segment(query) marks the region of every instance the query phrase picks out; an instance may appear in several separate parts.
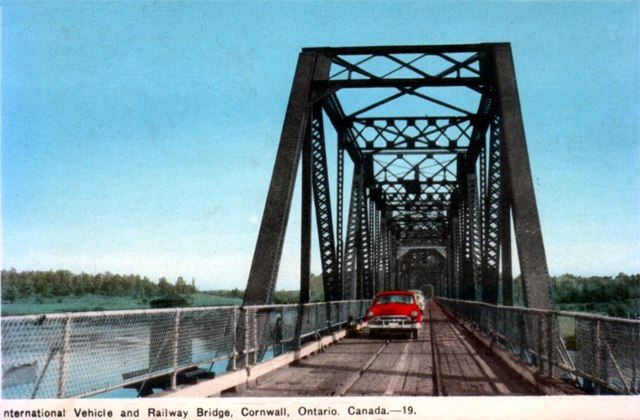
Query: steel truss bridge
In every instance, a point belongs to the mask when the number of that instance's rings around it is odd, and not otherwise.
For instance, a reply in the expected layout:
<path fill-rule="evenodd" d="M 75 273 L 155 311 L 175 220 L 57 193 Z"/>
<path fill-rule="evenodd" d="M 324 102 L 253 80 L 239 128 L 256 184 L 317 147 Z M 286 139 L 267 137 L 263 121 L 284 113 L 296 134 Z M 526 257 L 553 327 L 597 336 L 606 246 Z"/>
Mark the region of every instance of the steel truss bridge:
<path fill-rule="evenodd" d="M 548 271 L 533 186 L 510 45 L 500 44 L 327 48 L 304 48 L 299 57 L 244 299 L 241 307 L 191 308 L 13 317 L 2 317 L 2 398 L 55 398 L 80 397 L 129 386 L 141 397 L 163 389 L 160 395 L 209 396 L 232 392 L 241 395 L 515 395 L 591 392 L 640 394 L 640 321 L 555 311 L 548 283 Z M 358 331 L 365 309 L 377 290 L 415 288 L 430 292 L 424 327 L 416 341 L 393 336 L 385 340 L 372 340 Z M 272 305 L 298 171 L 301 177 L 300 305 Z M 309 287 L 314 223 L 322 272 L 325 302 L 310 303 Z M 512 263 L 514 250 L 519 262 L 524 307 L 514 305 Z M 514 371 L 523 382 L 513 384 Z"/>
<path fill-rule="evenodd" d="M 439 296 L 511 305 L 513 301 L 511 235 L 515 236 L 522 279 L 525 306 L 549 310 L 553 306 L 548 287 L 548 272 L 525 139 L 511 50 L 509 44 L 482 44 L 476 45 L 321 48 L 304 49 L 299 58 L 244 300 L 245 305 L 270 303 L 276 280 L 299 165 L 302 173 L 301 265 L 300 282 L 302 303 L 308 300 L 312 220 L 315 215 L 325 297 L 329 301 L 372 297 L 380 289 L 434 286 Z M 336 137 L 335 212 L 332 204 L 326 128 L 327 122 L 334 127 Z M 353 170 L 349 193 L 345 189 L 347 155 Z"/>

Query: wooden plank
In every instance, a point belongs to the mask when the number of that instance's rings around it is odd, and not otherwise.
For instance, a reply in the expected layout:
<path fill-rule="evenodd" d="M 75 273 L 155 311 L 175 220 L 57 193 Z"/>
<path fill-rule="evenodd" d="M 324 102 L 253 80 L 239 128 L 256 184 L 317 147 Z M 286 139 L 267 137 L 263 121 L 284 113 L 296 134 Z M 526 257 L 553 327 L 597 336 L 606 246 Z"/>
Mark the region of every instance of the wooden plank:
<path fill-rule="evenodd" d="M 359 371 L 375 354 L 380 347 L 381 343 L 375 340 L 363 340 L 345 339 L 341 346 L 332 346 L 310 358 L 303 359 L 282 370 L 277 376 L 272 376 L 264 381 L 259 381 L 254 388 L 242 392 L 241 396 L 263 396 L 283 395 L 309 395 L 328 396 L 337 394 L 340 389 L 348 385 L 353 375 L 359 376 Z"/>
<path fill-rule="evenodd" d="M 435 325 L 436 344 L 439 356 L 438 361 L 442 373 L 441 380 L 448 395 L 537 395 L 536 391 L 531 389 L 528 385 L 514 378 L 511 372 L 494 358 L 489 350 L 478 342 L 464 329 L 448 320 L 441 308 L 434 304 L 431 308 L 432 315 L 437 321 Z"/>
<path fill-rule="evenodd" d="M 409 367 L 409 374 L 408 374 L 402 390 L 398 392 L 398 395 L 434 395 L 435 388 L 434 381 L 434 372 L 432 348 L 431 337 L 431 322 L 428 321 L 423 323 L 423 329 L 420 334 L 419 339 L 412 352 Z"/>
<path fill-rule="evenodd" d="M 266 362 L 237 371 L 224 374 L 217 378 L 209 380 L 203 381 L 195 385 L 182 387 L 175 390 L 170 390 L 151 395 L 154 397 L 207 397 L 212 395 L 216 395 L 230 388 L 247 384 L 248 382 L 266 374 L 274 371 L 295 361 L 308 356 L 324 348 L 330 344 L 343 339 L 346 335 L 346 331 L 342 330 L 325 337 L 318 341 L 303 346 L 300 350 L 283 354 Z"/>

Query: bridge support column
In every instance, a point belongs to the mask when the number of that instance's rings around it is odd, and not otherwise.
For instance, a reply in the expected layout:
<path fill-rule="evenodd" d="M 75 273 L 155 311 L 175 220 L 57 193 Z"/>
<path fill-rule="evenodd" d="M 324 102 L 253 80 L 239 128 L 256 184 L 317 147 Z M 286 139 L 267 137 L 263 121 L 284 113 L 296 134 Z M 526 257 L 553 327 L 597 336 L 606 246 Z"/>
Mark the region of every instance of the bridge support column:
<path fill-rule="evenodd" d="M 275 288 L 282 251 L 300 157 L 304 142 L 312 142 L 312 105 L 311 98 L 313 81 L 327 79 L 329 68 L 328 58 L 314 51 L 303 51 L 300 55 L 289 100 L 278 151 L 254 254 L 246 290 L 244 296 L 243 305 L 256 305 L 271 303 Z M 305 162 L 303 170 L 311 171 L 313 159 L 311 155 Z M 310 211 L 310 199 L 307 204 L 303 204 L 303 211 Z M 304 248 L 302 254 L 309 253 Z"/>
<path fill-rule="evenodd" d="M 521 111 L 511 50 L 508 44 L 499 44 L 492 48 L 498 97 L 498 105 L 501 118 L 501 139 L 502 149 L 506 157 L 507 165 L 506 179 L 509 184 L 513 209 L 514 227 L 522 278 L 523 292 L 526 297 L 525 306 L 543 309 L 552 309 L 553 305 L 549 294 L 548 281 L 549 277 L 541 229 L 534 191 Z"/>

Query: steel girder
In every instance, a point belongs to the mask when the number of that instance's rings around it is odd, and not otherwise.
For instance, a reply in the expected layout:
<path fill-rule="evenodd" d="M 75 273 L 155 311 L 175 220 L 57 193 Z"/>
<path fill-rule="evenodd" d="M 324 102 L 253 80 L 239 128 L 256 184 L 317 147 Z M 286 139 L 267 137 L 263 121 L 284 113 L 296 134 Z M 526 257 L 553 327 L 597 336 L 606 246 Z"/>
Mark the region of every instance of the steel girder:
<path fill-rule="evenodd" d="M 344 277 L 344 296 L 348 299 L 360 299 L 372 297 L 373 292 L 371 258 L 369 236 L 369 208 L 368 201 L 365 195 L 365 189 L 361 165 L 357 165 L 354 170 L 346 238 L 343 263 Z"/>
<path fill-rule="evenodd" d="M 358 258 L 357 253 L 358 243 L 360 239 L 360 220 L 361 212 L 359 211 L 362 191 L 362 175 L 359 167 L 356 167 L 353 173 L 350 205 L 349 208 L 347 228 L 345 245 L 343 263 L 343 284 L 344 296 L 350 299 L 354 299 L 360 294 L 358 286 L 361 281 L 358 277 Z"/>
<path fill-rule="evenodd" d="M 378 289 L 420 284 L 408 279 L 399 261 L 399 248 L 419 250 L 427 246 L 445 250 L 446 263 L 433 256 L 423 261 L 434 266 L 422 272 L 439 273 L 435 289 L 452 297 L 511 304 L 511 219 L 516 240 L 527 306 L 551 308 L 547 282 L 548 275 L 521 118 L 510 46 L 506 44 L 478 44 L 472 45 L 320 48 L 303 49 L 299 60 L 246 293 L 245 303 L 269 303 L 275 285 L 296 172 L 303 149 L 311 151 L 303 163 L 303 207 L 310 207 L 309 190 L 312 185 L 326 299 L 371 297 Z M 311 225 L 308 209 L 303 209 L 301 290 L 308 275 Z M 337 159 L 337 209 L 331 207 L 328 159 Z M 328 153 L 323 124 L 323 111 L 338 134 L 337 148 Z M 345 154 L 350 157 L 354 170 L 350 191 L 345 191 Z M 345 227 L 344 194 L 349 194 L 349 208 Z"/>
<path fill-rule="evenodd" d="M 342 286 L 338 274 L 338 262 L 336 256 L 336 248 L 332 217 L 332 210 L 329 189 L 329 178 L 325 146 L 322 111 L 319 106 L 314 106 L 312 126 L 313 174 L 313 188 L 315 201 L 316 223 L 320 245 L 320 257 L 322 265 L 325 299 L 331 301 L 342 300 Z"/>
<path fill-rule="evenodd" d="M 304 52 L 300 54 L 287 109 L 278 151 L 253 258 L 248 281 L 243 300 L 243 305 L 257 305 L 271 302 L 275 288 L 289 215 L 297 171 L 304 139 L 308 138 L 307 134 L 310 112 L 308 99 L 311 92 L 311 84 L 315 77 L 318 54 L 311 52 Z"/>
<path fill-rule="evenodd" d="M 494 304 L 498 304 L 499 266 L 501 241 L 500 234 L 502 212 L 500 159 L 500 120 L 496 114 L 490 126 L 490 131 L 487 144 L 483 150 L 481 164 L 482 188 L 484 201 L 482 205 L 483 215 L 482 219 L 483 223 L 482 229 L 483 237 L 483 254 L 482 258 L 484 262 L 482 277 L 482 301 Z"/>

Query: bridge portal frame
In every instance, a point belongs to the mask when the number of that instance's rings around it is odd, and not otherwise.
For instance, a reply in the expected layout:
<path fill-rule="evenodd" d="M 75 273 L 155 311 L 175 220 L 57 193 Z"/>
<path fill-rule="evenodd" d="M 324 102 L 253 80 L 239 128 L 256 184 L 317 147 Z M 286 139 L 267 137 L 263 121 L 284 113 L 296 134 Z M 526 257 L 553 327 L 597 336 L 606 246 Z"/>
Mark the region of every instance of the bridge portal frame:
<path fill-rule="evenodd" d="M 438 245 L 448 249 L 447 285 L 438 287 L 453 297 L 462 295 L 491 303 L 498 302 L 499 262 L 502 269 L 502 303 L 512 305 L 511 240 L 511 218 L 521 271 L 525 306 L 551 310 L 553 306 L 548 287 L 548 271 L 525 137 L 511 48 L 508 43 L 459 45 L 317 48 L 306 48 L 300 53 L 284 122 L 279 146 L 244 298 L 244 305 L 269 304 L 273 298 L 298 168 L 302 159 L 302 203 L 300 273 L 301 303 L 308 302 L 309 296 L 312 216 L 311 203 L 314 196 L 326 301 L 369 297 L 380 287 L 398 287 L 397 273 L 388 273 L 389 268 L 397 271 L 397 247 L 401 245 L 398 231 L 391 228 L 390 212 L 378 206 L 380 198 L 366 188 L 372 177 L 372 155 L 359 149 L 353 134 L 353 115 L 346 117 L 336 94 L 340 89 L 397 88 L 401 95 L 415 93 L 419 87 L 466 86 L 483 93 L 478 113 L 469 117 L 474 120 L 472 139 L 468 149 L 458 155 L 458 179 L 446 219 L 436 221 L 447 229 Z M 435 76 L 421 72 L 409 63 L 400 61 L 400 66 L 416 72 L 421 78 L 384 78 L 369 74 L 354 64 L 342 60 L 341 56 L 358 55 L 393 58 L 395 54 L 417 54 L 441 56 L 453 63 L 450 69 Z M 339 139 L 338 168 L 337 227 L 333 229 L 322 123 L 322 109 L 336 128 Z M 350 212 L 345 232 L 343 226 L 344 151 L 355 162 Z M 454 53 L 472 53 L 479 66 L 477 77 L 465 77 L 460 74 L 471 61 L 459 62 L 446 56 Z M 359 72 L 365 77 L 331 80 L 330 69 L 337 62 L 350 72 Z M 477 187 L 490 192 L 479 203 Z M 408 192 L 421 187 L 402 180 Z M 490 146 L 485 146 L 488 130 Z"/>

